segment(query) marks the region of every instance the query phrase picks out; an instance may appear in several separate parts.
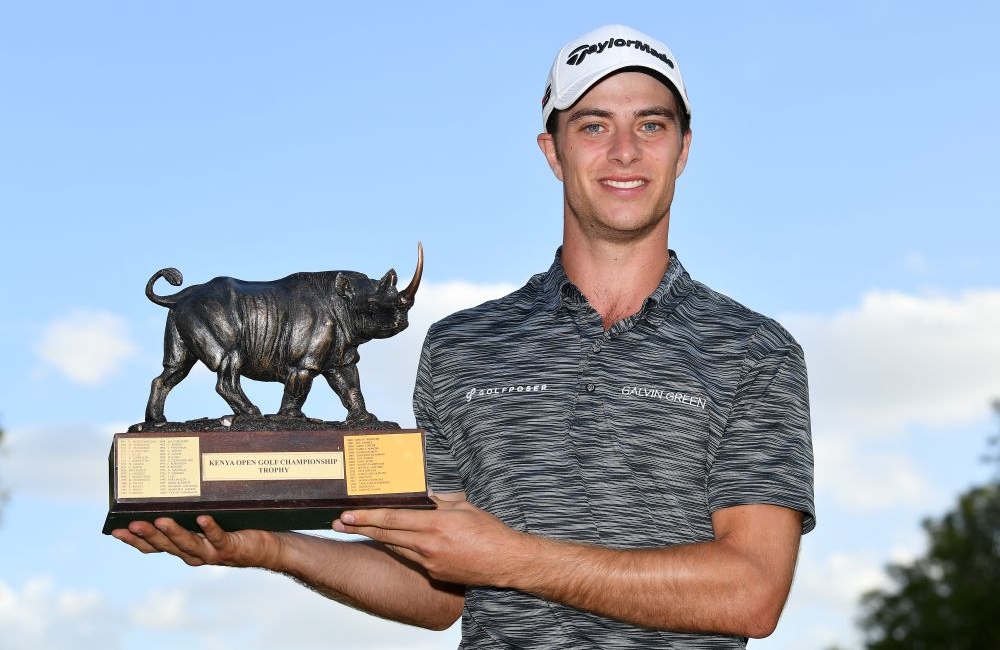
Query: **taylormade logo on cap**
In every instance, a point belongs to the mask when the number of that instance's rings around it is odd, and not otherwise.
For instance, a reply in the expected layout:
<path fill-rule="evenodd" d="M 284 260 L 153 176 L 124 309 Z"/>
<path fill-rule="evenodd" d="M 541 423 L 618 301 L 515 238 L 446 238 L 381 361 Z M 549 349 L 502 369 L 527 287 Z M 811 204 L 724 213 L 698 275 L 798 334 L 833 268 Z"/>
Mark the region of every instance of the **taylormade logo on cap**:
<path fill-rule="evenodd" d="M 675 67 L 673 61 L 664 54 L 658 52 L 647 44 L 640 40 L 628 40 L 620 38 L 618 39 L 609 38 L 608 40 L 600 43 L 588 45 L 586 44 L 579 46 L 572 51 L 566 61 L 566 65 L 578 65 L 582 64 L 588 54 L 601 54 L 607 49 L 614 47 L 633 47 L 638 50 L 649 54 L 661 60 L 671 68 Z"/>
<path fill-rule="evenodd" d="M 655 39 L 623 25 L 609 25 L 593 31 L 563 46 L 557 55 L 549 74 L 542 100 L 543 129 L 554 110 L 563 110 L 570 107 L 591 87 L 605 77 L 619 70 L 632 67 L 645 68 L 657 73 L 674 86 L 683 101 L 685 111 L 690 115 L 691 110 L 679 69 L 667 47 Z"/>

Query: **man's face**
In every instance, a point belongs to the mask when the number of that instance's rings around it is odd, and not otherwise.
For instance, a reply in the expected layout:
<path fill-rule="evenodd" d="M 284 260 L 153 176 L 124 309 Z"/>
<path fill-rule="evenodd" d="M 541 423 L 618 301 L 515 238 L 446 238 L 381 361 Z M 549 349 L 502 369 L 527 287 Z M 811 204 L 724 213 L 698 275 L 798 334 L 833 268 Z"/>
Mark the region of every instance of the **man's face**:
<path fill-rule="evenodd" d="M 574 106 L 558 115 L 555 139 L 549 134 L 540 134 L 538 141 L 555 175 L 563 182 L 567 227 L 589 239 L 624 242 L 641 238 L 658 228 L 667 228 L 676 179 L 685 168 L 690 142 L 690 133 L 680 133 L 677 106 L 672 92 L 658 80 L 642 72 L 622 72 L 603 80 L 590 89 Z"/>

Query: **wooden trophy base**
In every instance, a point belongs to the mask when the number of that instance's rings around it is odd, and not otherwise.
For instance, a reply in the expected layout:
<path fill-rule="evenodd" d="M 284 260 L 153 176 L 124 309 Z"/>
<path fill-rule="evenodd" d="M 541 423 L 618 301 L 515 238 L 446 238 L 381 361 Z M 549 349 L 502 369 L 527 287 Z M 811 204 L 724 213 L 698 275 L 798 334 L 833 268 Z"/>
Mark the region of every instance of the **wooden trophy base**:
<path fill-rule="evenodd" d="M 188 529 L 198 531 L 196 516 L 211 514 L 225 530 L 257 529 L 270 531 L 328 529 L 344 510 L 382 507 L 431 509 L 435 507 L 427 493 L 424 452 L 424 431 L 417 429 L 389 430 L 219 431 L 154 431 L 115 434 L 109 456 L 110 508 L 102 531 L 105 535 L 136 520 L 150 521 L 169 516 Z"/>

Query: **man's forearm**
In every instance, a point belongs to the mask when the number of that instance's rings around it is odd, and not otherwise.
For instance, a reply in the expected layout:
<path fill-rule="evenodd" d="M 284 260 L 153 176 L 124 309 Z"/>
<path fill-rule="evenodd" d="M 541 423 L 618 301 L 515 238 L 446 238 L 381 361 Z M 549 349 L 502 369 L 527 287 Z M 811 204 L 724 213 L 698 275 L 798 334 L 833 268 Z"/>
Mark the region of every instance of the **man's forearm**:
<path fill-rule="evenodd" d="M 715 542 L 671 548 L 640 550 L 619 550 L 540 540 L 542 545 L 554 544 L 560 548 L 536 554 L 538 565 L 518 575 L 509 587 L 532 593 L 545 599 L 644 627 L 696 632 L 710 632 L 757 637 L 769 635 L 771 627 L 768 617 L 752 605 L 766 601 L 756 590 L 763 576 L 737 558 L 733 558 Z"/>
<path fill-rule="evenodd" d="M 526 558 L 526 566 L 501 578 L 504 586 L 532 593 L 543 598 L 644 627 L 756 637 L 766 636 L 772 632 L 788 594 L 798 546 L 797 517 L 793 517 L 766 542 L 726 537 L 710 542 L 655 549 L 625 550 L 583 545 L 525 536 L 519 553 Z"/>
<path fill-rule="evenodd" d="M 373 615 L 424 628 L 439 630 L 446 629 L 460 616 L 464 602 L 464 587 L 435 580 L 429 577 L 423 568 L 391 552 L 379 543 L 371 541 L 351 542 L 293 533 L 280 535 L 283 549 L 266 568 L 286 574 L 328 598 Z"/>

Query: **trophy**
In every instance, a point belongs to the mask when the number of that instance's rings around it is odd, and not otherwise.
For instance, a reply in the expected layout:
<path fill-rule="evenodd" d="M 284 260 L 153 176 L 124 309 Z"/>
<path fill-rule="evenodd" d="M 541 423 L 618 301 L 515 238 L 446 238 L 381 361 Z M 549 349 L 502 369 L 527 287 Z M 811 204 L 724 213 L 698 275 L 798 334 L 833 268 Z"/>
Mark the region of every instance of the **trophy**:
<path fill-rule="evenodd" d="M 373 339 L 390 337 L 405 329 L 423 271 L 423 250 L 419 242 L 416 271 L 407 288 L 397 291 L 397 275 L 391 268 L 379 281 L 355 271 L 299 272 L 271 282 L 249 282 L 222 276 L 163 297 L 152 290 L 160 277 L 176 287 L 182 283 L 181 273 L 174 268 L 161 269 L 146 282 L 146 298 L 168 309 L 164 339 L 163 372 L 153 380 L 143 422 L 115 435 L 109 456 L 110 502 L 103 533 L 127 526 L 130 521 L 170 517 L 191 530 L 198 530 L 196 516 L 209 513 L 224 529 L 294 530 L 328 528 L 344 510 L 377 507 L 434 508 L 426 487 L 423 431 L 380 420 L 366 409 L 357 370 L 358 346 Z M 218 375 L 216 390 L 232 409 L 233 415 L 169 423 L 163 414 L 166 397 L 199 360 Z M 348 410 L 345 422 L 331 422 L 306 417 L 301 410 L 316 376 L 321 374 Z M 241 389 L 240 377 L 283 383 L 284 390 L 278 414 L 264 416 Z"/>

